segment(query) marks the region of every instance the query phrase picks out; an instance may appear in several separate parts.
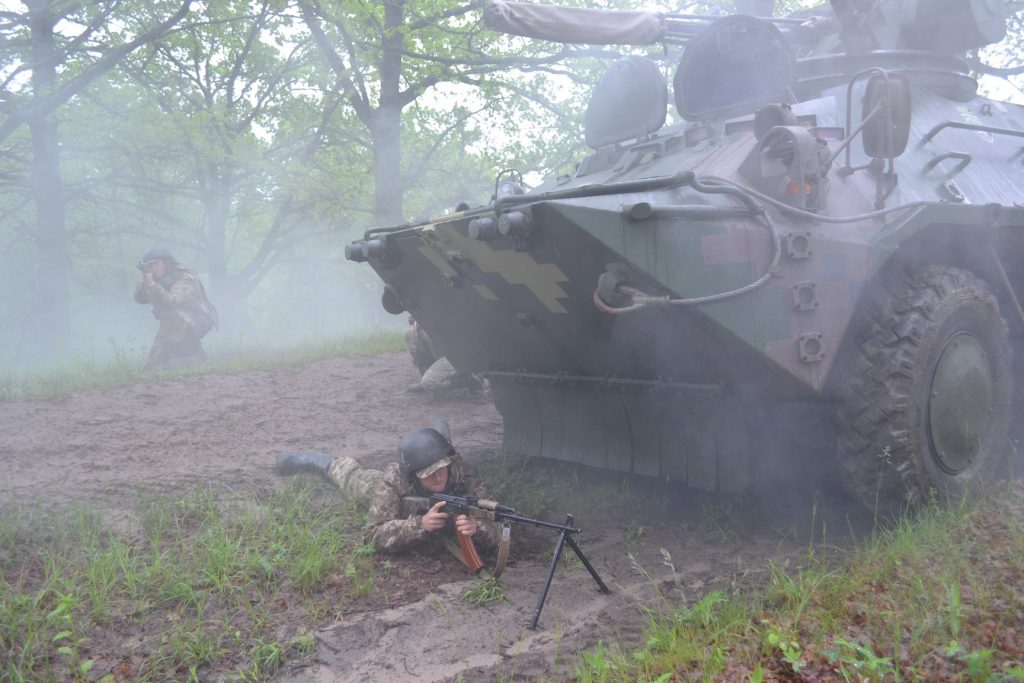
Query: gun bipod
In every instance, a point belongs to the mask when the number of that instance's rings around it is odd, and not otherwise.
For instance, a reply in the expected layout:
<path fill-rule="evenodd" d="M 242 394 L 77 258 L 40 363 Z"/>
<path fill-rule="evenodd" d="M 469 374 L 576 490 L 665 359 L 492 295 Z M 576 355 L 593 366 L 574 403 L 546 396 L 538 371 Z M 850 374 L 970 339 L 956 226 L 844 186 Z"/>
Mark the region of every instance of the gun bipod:
<path fill-rule="evenodd" d="M 552 558 L 544 585 L 538 599 L 537 605 L 530 623 L 527 627 L 530 630 L 535 630 L 537 624 L 553 579 L 557 565 L 565 545 L 568 544 L 589 572 L 597 584 L 600 592 L 607 594 L 611 593 L 571 535 L 580 531 L 573 526 L 574 522 L 572 515 L 567 515 L 565 525 L 561 529 L 555 551 Z"/>

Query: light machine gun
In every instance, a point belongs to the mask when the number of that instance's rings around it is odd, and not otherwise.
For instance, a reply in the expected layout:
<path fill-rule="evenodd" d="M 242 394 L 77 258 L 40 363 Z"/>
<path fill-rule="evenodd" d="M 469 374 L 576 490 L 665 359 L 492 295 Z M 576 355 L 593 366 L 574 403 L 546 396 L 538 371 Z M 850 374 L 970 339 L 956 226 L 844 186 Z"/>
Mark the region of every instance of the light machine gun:
<path fill-rule="evenodd" d="M 551 563 L 531 621 L 527 628 L 531 630 L 535 629 L 547 596 L 561 554 L 566 543 L 572 549 L 598 585 L 599 592 L 611 593 L 594 568 L 574 540 L 573 535 L 581 533 L 580 529 L 575 527 L 572 515 L 567 515 L 565 524 L 559 524 L 531 518 L 518 514 L 516 510 L 492 500 L 470 497 L 462 497 L 439 493 L 430 495 L 429 503 L 431 507 L 440 501 L 445 503 L 443 510 L 453 517 L 457 515 L 465 515 L 479 519 L 487 519 L 505 524 L 514 522 L 530 524 L 537 527 L 559 531 L 559 537 Z"/>

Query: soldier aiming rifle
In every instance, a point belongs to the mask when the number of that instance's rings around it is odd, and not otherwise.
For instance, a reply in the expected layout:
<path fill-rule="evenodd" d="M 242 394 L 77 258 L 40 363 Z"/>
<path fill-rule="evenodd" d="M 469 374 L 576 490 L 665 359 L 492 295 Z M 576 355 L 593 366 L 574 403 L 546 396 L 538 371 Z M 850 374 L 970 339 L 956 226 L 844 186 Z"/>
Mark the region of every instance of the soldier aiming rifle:
<path fill-rule="evenodd" d="M 525 523 L 559 532 L 559 537 L 544 585 L 528 628 L 535 629 L 565 544 L 570 546 L 590 573 L 602 593 L 610 592 L 572 537 L 580 532 L 570 514 L 563 525 L 520 515 L 514 508 L 490 500 L 483 484 L 470 474 L 466 465 L 451 443 L 447 424 L 439 420 L 433 428 L 418 429 L 406 435 L 398 447 L 398 462 L 389 464 L 383 471 L 361 467 L 354 459 L 344 456 L 335 458 L 321 453 L 295 453 L 284 456 L 277 465 L 278 474 L 292 474 L 302 471 L 314 472 L 332 481 L 348 499 L 370 503 L 364 533 L 378 552 L 393 553 L 446 549 L 462 560 L 472 574 L 482 576 L 485 568 L 476 547 L 488 549 L 498 546 L 497 562 L 491 576 L 498 578 L 505 567 L 510 547 L 510 523 Z"/>
<path fill-rule="evenodd" d="M 478 547 L 491 548 L 497 544 L 499 530 L 495 523 L 441 510 L 443 502 L 427 505 L 427 497 L 432 494 L 468 495 L 487 496 L 486 489 L 470 470 L 450 442 L 447 425 L 441 420 L 432 428 L 418 429 L 406 435 L 399 445 L 397 462 L 389 464 L 383 471 L 362 467 L 352 457 L 334 457 L 319 453 L 297 453 L 284 456 L 278 464 L 278 473 L 291 474 L 301 471 L 314 472 L 332 481 L 348 499 L 370 503 L 364 532 L 379 553 L 398 553 L 412 551 L 428 552 L 441 547 L 452 549 L 457 538 L 461 545 L 453 551 L 461 558 L 469 557 L 461 548 L 470 537 Z M 468 567 L 476 574 L 482 565 L 478 559 Z"/>
<path fill-rule="evenodd" d="M 135 301 L 140 304 L 151 304 L 153 314 L 160 324 L 150 349 L 144 370 L 152 370 L 177 362 L 203 362 L 207 357 L 201 343 L 202 338 L 219 323 L 216 309 L 209 301 L 198 275 L 177 260 L 166 247 L 154 247 L 146 252 L 136 267 L 141 273 L 134 292 Z"/>

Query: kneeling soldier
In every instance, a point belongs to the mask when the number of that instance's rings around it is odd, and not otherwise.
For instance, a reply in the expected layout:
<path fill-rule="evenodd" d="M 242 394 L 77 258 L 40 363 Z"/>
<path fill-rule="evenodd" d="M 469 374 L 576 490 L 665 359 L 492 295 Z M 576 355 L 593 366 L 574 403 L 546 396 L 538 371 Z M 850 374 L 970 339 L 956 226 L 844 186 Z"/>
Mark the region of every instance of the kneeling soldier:
<path fill-rule="evenodd" d="M 163 247 L 155 247 L 147 252 L 137 266 L 141 272 L 134 294 L 135 301 L 141 304 L 151 304 L 154 317 L 159 321 L 159 327 L 149 352 L 145 366 L 146 371 L 167 366 L 175 362 L 203 362 L 207 357 L 200 340 L 218 324 L 217 312 L 208 299 L 198 275 L 177 261 L 170 251 Z"/>

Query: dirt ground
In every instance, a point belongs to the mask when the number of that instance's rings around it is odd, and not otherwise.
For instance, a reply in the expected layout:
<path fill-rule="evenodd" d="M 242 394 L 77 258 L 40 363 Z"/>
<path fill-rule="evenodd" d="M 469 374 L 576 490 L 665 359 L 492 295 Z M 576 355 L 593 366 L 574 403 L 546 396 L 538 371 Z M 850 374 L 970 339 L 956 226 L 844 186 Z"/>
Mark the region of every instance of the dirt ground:
<path fill-rule="evenodd" d="M 285 667 L 276 678 L 283 681 L 398 680 L 422 681 L 559 680 L 571 674 L 580 651 L 602 641 L 636 645 L 653 608 L 691 603 L 714 588 L 728 588 L 766 575 L 768 558 L 781 562 L 807 548 L 806 533 L 782 533 L 772 524 L 735 524 L 725 518 L 734 507 L 684 489 L 661 489 L 655 482 L 631 480 L 627 487 L 618 475 L 587 472 L 573 476 L 576 485 L 598 491 L 629 490 L 629 496 L 610 496 L 601 510 L 561 510 L 587 520 L 581 544 L 612 593 L 601 594 L 581 564 L 567 561 L 556 575 L 537 631 L 525 630 L 547 570 L 544 543 L 557 540 L 533 532 L 513 537 L 513 564 L 500 581 L 508 600 L 475 609 L 460 598 L 472 584 L 452 558 L 410 558 L 402 562 L 423 567 L 427 578 L 405 594 L 406 604 L 379 604 L 316 631 L 317 647 L 311 660 Z M 138 492 L 164 493 L 212 482 L 243 491 L 283 487 L 286 482 L 273 473 L 273 463 L 286 451 L 313 450 L 354 457 L 371 467 L 393 459 L 400 435 L 444 416 L 450 423 L 454 442 L 470 462 L 496 458 L 501 444 L 501 417 L 486 399 L 436 400 L 404 390 L 416 377 L 405 353 L 323 360 L 304 366 L 229 375 L 199 375 L 110 389 L 84 391 L 63 399 L 0 402 L 0 495 L 13 502 L 84 502 L 107 511 L 114 522 L 131 517 Z M 552 477 L 568 477 L 566 466 L 529 463 Z"/>

